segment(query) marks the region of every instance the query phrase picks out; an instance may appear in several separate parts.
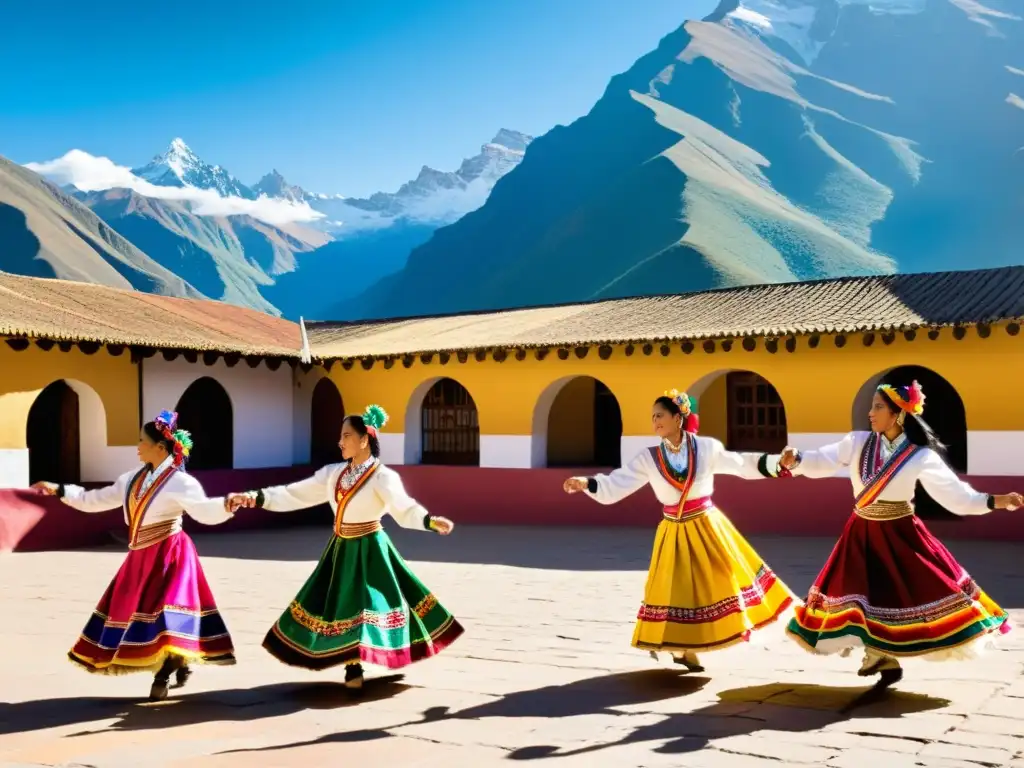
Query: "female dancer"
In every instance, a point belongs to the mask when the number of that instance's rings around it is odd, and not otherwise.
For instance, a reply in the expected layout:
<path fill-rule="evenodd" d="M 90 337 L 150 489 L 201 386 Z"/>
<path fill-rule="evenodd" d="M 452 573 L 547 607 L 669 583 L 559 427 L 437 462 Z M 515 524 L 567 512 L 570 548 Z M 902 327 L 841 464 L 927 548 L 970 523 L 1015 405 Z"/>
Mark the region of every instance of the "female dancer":
<path fill-rule="evenodd" d="M 767 455 L 729 453 L 716 438 L 699 437 L 683 428 L 690 413 L 690 398 L 673 389 L 655 401 L 652 416 L 654 434 L 661 438 L 660 446 L 642 451 L 630 463 L 608 475 L 568 478 L 563 487 L 568 494 L 583 491 L 601 504 L 614 504 L 649 483 L 663 508 L 663 519 L 658 527 L 647 582 L 631 645 L 656 655 L 659 650 L 671 652 L 675 662 L 694 672 L 704 671 L 696 652 L 721 649 L 749 639 L 751 632 L 774 622 L 792 602 L 792 595 L 711 500 L 715 474 L 729 474 L 751 479 L 772 476 Z"/>
<path fill-rule="evenodd" d="M 232 641 L 206 580 L 192 539 L 181 529 L 183 512 L 205 524 L 216 524 L 231 518 L 223 499 L 208 499 L 198 481 L 184 472 L 184 465 L 193 444 L 188 432 L 176 429 L 177 413 L 163 410 L 155 420 L 142 426 L 137 454 L 144 466 L 122 475 L 110 486 L 87 491 L 78 486 L 40 482 L 32 486 L 83 512 L 100 512 L 122 506 L 129 529 L 129 554 L 104 594 L 69 655 L 70 660 L 90 672 L 108 674 L 155 671 L 149 699 L 166 699 L 170 675 L 174 672 L 178 686 L 184 685 L 191 673 L 189 662 L 226 665 L 235 664 Z"/>
<path fill-rule="evenodd" d="M 786 632 L 812 653 L 846 655 L 861 647 L 865 653 L 859 676 L 880 675 L 879 687 L 889 686 L 903 678 L 898 657 L 920 656 L 933 661 L 967 655 L 994 632 L 1006 633 L 1010 628 L 1007 613 L 987 596 L 915 514 L 912 502 L 918 481 L 939 504 L 960 515 L 984 514 L 996 508 L 1017 509 L 1024 501 L 1020 494 L 984 495 L 960 480 L 944 461 L 942 446 L 922 418 L 925 396 L 917 381 L 907 387 L 882 384 L 875 392 L 869 414 L 871 432 L 852 432 L 838 443 L 802 453 L 788 447 L 781 457 L 781 466 L 798 475 L 814 478 L 828 477 L 847 467 L 855 493 L 853 512 L 833 552 L 811 588 L 805 605 L 796 608 Z"/>
<path fill-rule="evenodd" d="M 433 516 L 408 496 L 397 473 L 380 463 L 379 429 L 385 425 L 388 416 L 380 406 L 370 405 L 362 416 L 352 415 L 344 419 L 339 443 L 345 463 L 325 466 L 305 481 L 228 496 L 229 508 L 256 507 L 284 513 L 332 502 L 335 507 L 334 533 L 311 576 L 266 636 L 262 646 L 283 663 L 318 671 L 340 664 L 346 664 L 346 686 L 354 690 L 363 687 L 362 661 L 397 669 L 440 652 L 462 634 L 463 628 L 409 569 L 381 525 L 381 517 L 389 512 L 402 527 L 450 534 L 454 524 L 446 518 Z"/>

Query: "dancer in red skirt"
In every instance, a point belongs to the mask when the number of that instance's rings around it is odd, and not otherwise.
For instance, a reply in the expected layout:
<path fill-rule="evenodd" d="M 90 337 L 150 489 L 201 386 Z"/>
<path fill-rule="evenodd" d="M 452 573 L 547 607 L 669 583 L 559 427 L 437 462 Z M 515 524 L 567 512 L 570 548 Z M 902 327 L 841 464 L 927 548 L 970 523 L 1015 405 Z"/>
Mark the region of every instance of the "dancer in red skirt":
<path fill-rule="evenodd" d="M 137 453 L 144 466 L 120 476 L 112 485 L 89 492 L 78 486 L 41 482 L 32 486 L 83 512 L 100 512 L 122 506 L 129 529 L 129 553 L 68 656 L 70 660 L 91 673 L 114 674 L 148 671 L 155 673 L 149 699 L 165 699 L 172 672 L 180 688 L 190 676 L 189 662 L 229 665 L 235 663 L 232 641 L 209 588 L 192 541 L 182 529 L 183 512 L 205 524 L 221 523 L 231 517 L 222 499 L 208 499 L 199 482 L 182 471 L 193 442 L 186 431 L 176 429 L 177 414 L 164 410 L 156 420 L 143 425 Z"/>
<path fill-rule="evenodd" d="M 838 443 L 802 453 L 787 447 L 779 465 L 795 474 L 813 478 L 828 477 L 848 468 L 855 494 L 853 513 L 825 566 L 786 629 L 789 636 L 814 653 L 847 655 L 857 648 L 865 649 L 860 676 L 880 675 L 881 688 L 901 680 L 900 657 L 921 657 L 931 660 L 969 657 L 996 633 L 1009 632 L 1008 614 L 985 594 L 962 567 L 915 514 L 912 502 L 918 481 L 939 504 L 959 515 L 982 515 L 994 509 L 1015 509 L 1024 504 L 1021 494 L 988 495 L 977 492 L 954 474 L 944 459 L 943 447 L 922 418 L 925 395 L 917 382 L 908 387 L 882 384 L 874 394 L 869 416 L 872 432 L 852 432 Z"/>

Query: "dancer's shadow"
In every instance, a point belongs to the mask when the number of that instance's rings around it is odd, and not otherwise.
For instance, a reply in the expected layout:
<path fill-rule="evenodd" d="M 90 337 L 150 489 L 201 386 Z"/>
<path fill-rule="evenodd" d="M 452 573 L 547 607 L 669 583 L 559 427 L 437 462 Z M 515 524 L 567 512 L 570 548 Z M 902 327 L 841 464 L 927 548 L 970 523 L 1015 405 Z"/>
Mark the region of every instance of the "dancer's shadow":
<path fill-rule="evenodd" d="M 701 750 L 718 738 L 753 734 L 760 730 L 803 732 L 817 730 L 836 722 L 859 717 L 896 718 L 908 714 L 938 709 L 949 705 L 950 701 L 922 695 L 882 689 L 876 687 L 854 688 L 776 683 L 729 690 L 719 694 L 720 702 L 688 713 L 670 714 L 655 723 L 638 727 L 616 741 L 592 744 L 577 748 L 563 750 L 553 745 L 538 745 L 520 748 L 508 753 L 508 759 L 525 760 L 577 756 L 617 747 L 650 742 L 664 742 L 651 750 L 660 754 L 683 754 Z"/>
<path fill-rule="evenodd" d="M 492 717 L 515 718 L 522 717 L 561 718 L 592 714 L 625 715 L 615 708 L 647 704 L 686 696 L 700 690 L 709 682 L 709 678 L 690 675 L 676 669 L 654 669 L 598 676 L 570 683 L 511 693 L 484 704 L 453 712 L 444 706 L 428 708 L 420 718 L 383 729 L 365 729 L 329 734 L 314 740 L 248 750 L 233 750 L 229 752 L 257 752 L 281 750 L 326 743 L 346 743 L 370 741 L 391 737 L 391 731 L 403 727 L 447 720 L 476 720 Z"/>
<path fill-rule="evenodd" d="M 768 729 L 778 731 L 811 731 L 850 717 L 884 718 L 941 708 L 950 702 L 921 695 L 868 688 L 845 688 L 780 683 L 722 691 L 719 703 L 691 712 L 667 715 L 658 722 L 636 728 L 619 740 L 562 751 L 558 746 L 538 745 L 520 748 L 508 754 L 509 759 L 526 760 L 587 754 L 619 746 L 648 742 L 665 742 L 653 751 L 672 754 L 697 751 L 716 739 Z M 362 729 L 325 735 L 318 739 L 247 750 L 233 750 L 229 753 L 275 751 L 328 743 L 356 743 L 389 738 L 400 728 L 449 720 L 479 720 L 487 718 L 528 717 L 561 718 L 595 714 L 629 717 L 623 708 L 683 697 L 704 688 L 708 678 L 688 676 L 674 670 L 654 670 L 616 674 L 508 694 L 491 702 L 452 712 L 446 706 L 427 709 L 419 719 L 379 729 Z"/>
<path fill-rule="evenodd" d="M 402 682 L 404 675 L 390 675 L 366 679 L 362 693 L 354 696 L 340 683 L 277 683 L 252 688 L 206 691 L 189 695 L 184 691 L 161 703 L 149 703 L 140 698 L 62 698 L 0 704 L 0 735 L 63 727 L 69 725 L 115 719 L 115 723 L 107 727 L 70 734 L 77 736 L 112 730 L 139 730 L 174 727 L 209 722 L 249 721 L 286 715 L 308 709 L 335 709 L 395 696 L 410 687 Z"/>

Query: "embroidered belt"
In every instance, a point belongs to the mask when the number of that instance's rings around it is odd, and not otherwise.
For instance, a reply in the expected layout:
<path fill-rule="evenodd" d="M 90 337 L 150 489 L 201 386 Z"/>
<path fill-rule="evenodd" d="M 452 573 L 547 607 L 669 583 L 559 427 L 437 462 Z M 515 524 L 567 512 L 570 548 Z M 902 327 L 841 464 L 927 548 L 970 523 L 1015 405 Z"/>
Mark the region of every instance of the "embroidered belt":
<path fill-rule="evenodd" d="M 664 519 L 674 522 L 685 522 L 702 516 L 714 508 L 711 497 L 705 497 L 686 501 L 681 511 L 678 504 L 664 506 L 663 511 L 663 515 Z"/>
<path fill-rule="evenodd" d="M 136 534 L 135 541 L 129 543 L 129 550 L 143 549 L 158 543 L 181 531 L 182 527 L 181 517 L 174 519 L 141 527 Z"/>
<path fill-rule="evenodd" d="M 853 512 L 862 518 L 871 521 L 890 521 L 913 515 L 915 511 L 913 505 L 908 501 L 877 501 L 873 503 L 860 508 L 855 507 Z"/>
<path fill-rule="evenodd" d="M 354 539 L 363 537 L 377 532 L 383 529 L 379 520 L 359 523 L 341 523 L 336 533 L 340 538 L 347 539 Z"/>

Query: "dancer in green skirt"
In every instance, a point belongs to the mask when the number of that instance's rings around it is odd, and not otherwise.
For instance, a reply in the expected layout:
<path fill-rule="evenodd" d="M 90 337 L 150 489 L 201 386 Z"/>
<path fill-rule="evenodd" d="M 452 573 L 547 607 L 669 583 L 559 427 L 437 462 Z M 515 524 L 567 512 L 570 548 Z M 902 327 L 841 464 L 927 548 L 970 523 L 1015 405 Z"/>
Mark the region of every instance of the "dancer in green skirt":
<path fill-rule="evenodd" d="M 382 516 L 389 512 L 402 527 L 449 535 L 454 525 L 447 518 L 432 516 L 406 493 L 398 474 L 381 464 L 378 431 L 387 422 L 387 413 L 373 404 L 362 414 L 345 417 L 339 443 L 345 463 L 324 466 L 310 478 L 291 484 L 228 496 L 229 510 L 252 506 L 285 513 L 330 502 L 335 509 L 334 533 L 314 571 L 291 604 L 267 634 L 262 646 L 283 663 L 318 671 L 341 664 L 347 665 L 345 683 L 349 688 L 360 689 L 363 681 L 362 661 L 394 669 L 437 654 L 461 635 L 464 629 L 412 572 L 380 525 Z"/>

